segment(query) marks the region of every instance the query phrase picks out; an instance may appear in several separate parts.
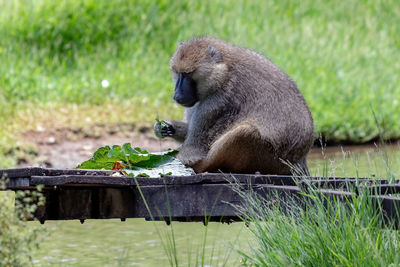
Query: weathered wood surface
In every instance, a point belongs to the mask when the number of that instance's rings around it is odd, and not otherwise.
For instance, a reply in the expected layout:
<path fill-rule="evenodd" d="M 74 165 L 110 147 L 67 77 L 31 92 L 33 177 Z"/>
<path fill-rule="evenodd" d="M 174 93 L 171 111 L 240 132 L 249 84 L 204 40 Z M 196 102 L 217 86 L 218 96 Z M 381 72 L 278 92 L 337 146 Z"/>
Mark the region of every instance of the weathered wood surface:
<path fill-rule="evenodd" d="M 400 184 L 388 184 L 385 179 L 359 178 L 337 178 L 276 176 L 278 175 L 204 173 L 190 176 L 169 176 L 161 178 L 143 178 L 115 177 L 111 176 L 115 171 L 62 169 L 28 168 L 15 169 L 0 170 L 0 176 L 7 180 L 6 187 L 10 190 L 29 189 L 34 191 L 37 185 L 44 185 L 43 192 L 46 198 L 46 204 L 38 209 L 36 216 L 40 221 L 51 220 L 124 218 L 139 218 L 188 221 L 200 221 L 204 220 L 228 222 L 238 220 L 237 211 L 233 206 L 241 203 L 241 198 L 232 188 L 239 185 L 246 189 L 250 189 L 265 198 L 275 199 L 280 198 L 283 202 L 288 197 L 299 197 L 299 191 L 307 192 L 311 185 L 325 195 L 348 201 L 361 187 L 370 190 L 371 196 L 381 201 L 383 209 L 390 216 L 397 216 L 397 211 L 400 207 L 400 198 L 389 195 L 400 193 Z M 353 193 L 345 190 L 349 188 L 354 188 Z"/>

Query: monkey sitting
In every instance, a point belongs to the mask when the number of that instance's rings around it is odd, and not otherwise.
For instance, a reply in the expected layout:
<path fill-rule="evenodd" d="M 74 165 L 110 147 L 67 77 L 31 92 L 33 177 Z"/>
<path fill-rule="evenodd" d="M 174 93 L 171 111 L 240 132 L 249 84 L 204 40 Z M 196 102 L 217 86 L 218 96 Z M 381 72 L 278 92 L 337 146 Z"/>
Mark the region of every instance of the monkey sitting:
<path fill-rule="evenodd" d="M 306 156 L 314 141 L 314 130 L 312 116 L 305 100 L 295 84 L 288 75 L 263 56 L 251 50 L 235 46 L 213 38 L 201 37 L 179 44 L 170 62 L 170 68 L 176 84 L 173 99 L 179 104 L 185 107 L 184 121 L 168 120 L 163 122 L 164 128 L 156 123 L 154 129 L 157 137 L 171 137 L 183 143 L 177 156 L 185 165 L 191 167 L 197 172 L 206 172 L 221 171 L 237 173 L 292 174 L 293 172 L 288 165 L 296 165 L 307 175 Z"/>

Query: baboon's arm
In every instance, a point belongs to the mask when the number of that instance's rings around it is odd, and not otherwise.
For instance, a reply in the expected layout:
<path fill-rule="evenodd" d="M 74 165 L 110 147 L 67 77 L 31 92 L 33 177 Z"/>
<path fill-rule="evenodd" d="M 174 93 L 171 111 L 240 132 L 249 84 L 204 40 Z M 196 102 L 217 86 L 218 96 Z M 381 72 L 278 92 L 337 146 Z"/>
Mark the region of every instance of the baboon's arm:
<path fill-rule="evenodd" d="M 180 142 L 184 142 L 185 139 L 187 134 L 188 128 L 188 124 L 185 122 L 174 120 L 169 120 L 165 121 L 162 121 L 161 124 L 157 122 L 154 126 L 154 131 L 156 136 L 160 138 L 169 137 L 173 137 L 176 141 Z M 164 125 L 166 124 L 168 126 L 164 127 L 163 128 L 163 123 Z"/>

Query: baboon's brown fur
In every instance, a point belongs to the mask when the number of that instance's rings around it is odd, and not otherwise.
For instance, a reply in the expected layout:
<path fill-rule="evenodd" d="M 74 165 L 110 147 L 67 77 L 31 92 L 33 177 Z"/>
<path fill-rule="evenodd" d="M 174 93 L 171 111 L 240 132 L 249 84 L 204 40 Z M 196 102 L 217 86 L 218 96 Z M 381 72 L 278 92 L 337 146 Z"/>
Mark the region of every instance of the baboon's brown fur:
<path fill-rule="evenodd" d="M 204 37 L 187 41 L 179 45 L 170 62 L 170 68 L 175 81 L 180 73 L 187 75 L 195 82 L 196 103 L 192 107 L 186 108 L 184 121 L 166 120 L 173 130 L 172 137 L 183 142 L 179 150 L 178 157 L 185 165 L 193 167 L 196 172 L 213 171 L 223 171 L 241 173 L 251 173 L 258 172 L 268 174 L 291 174 L 291 170 L 284 161 L 299 165 L 307 174 L 306 156 L 314 140 L 314 131 L 312 117 L 305 100 L 295 84 L 288 75 L 263 56 L 251 50 L 243 48 L 212 38 Z M 160 135 L 159 128 L 155 127 L 156 134 Z"/>

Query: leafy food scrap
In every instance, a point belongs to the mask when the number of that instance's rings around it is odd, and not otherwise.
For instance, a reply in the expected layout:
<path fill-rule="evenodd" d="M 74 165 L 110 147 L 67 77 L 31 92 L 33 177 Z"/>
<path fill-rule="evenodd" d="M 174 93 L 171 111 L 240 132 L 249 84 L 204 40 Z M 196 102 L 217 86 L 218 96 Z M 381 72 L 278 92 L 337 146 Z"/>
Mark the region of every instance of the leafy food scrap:
<path fill-rule="evenodd" d="M 172 149 L 170 149 L 164 152 L 150 153 L 137 147 L 132 148 L 130 143 L 126 143 L 121 146 L 117 145 L 100 147 L 94 154 L 93 157 L 77 166 L 80 169 L 94 169 L 117 170 L 121 171 L 123 175 L 145 177 L 150 177 L 170 175 L 191 175 L 194 171 L 191 169 L 186 167 L 177 159 L 173 156 L 179 151 Z"/>
<path fill-rule="evenodd" d="M 154 168 L 174 159 L 173 155 L 177 153 L 177 150 L 170 149 L 167 151 L 155 154 L 152 154 L 145 150 L 143 150 L 137 147 L 136 148 L 132 148 L 130 143 L 126 143 L 121 146 L 117 145 L 109 146 L 105 146 L 100 148 L 94 153 L 93 157 L 77 166 L 77 168 L 84 169 L 101 169 L 112 170 L 114 167 L 118 169 L 122 167 L 130 169 L 141 168 Z"/>

